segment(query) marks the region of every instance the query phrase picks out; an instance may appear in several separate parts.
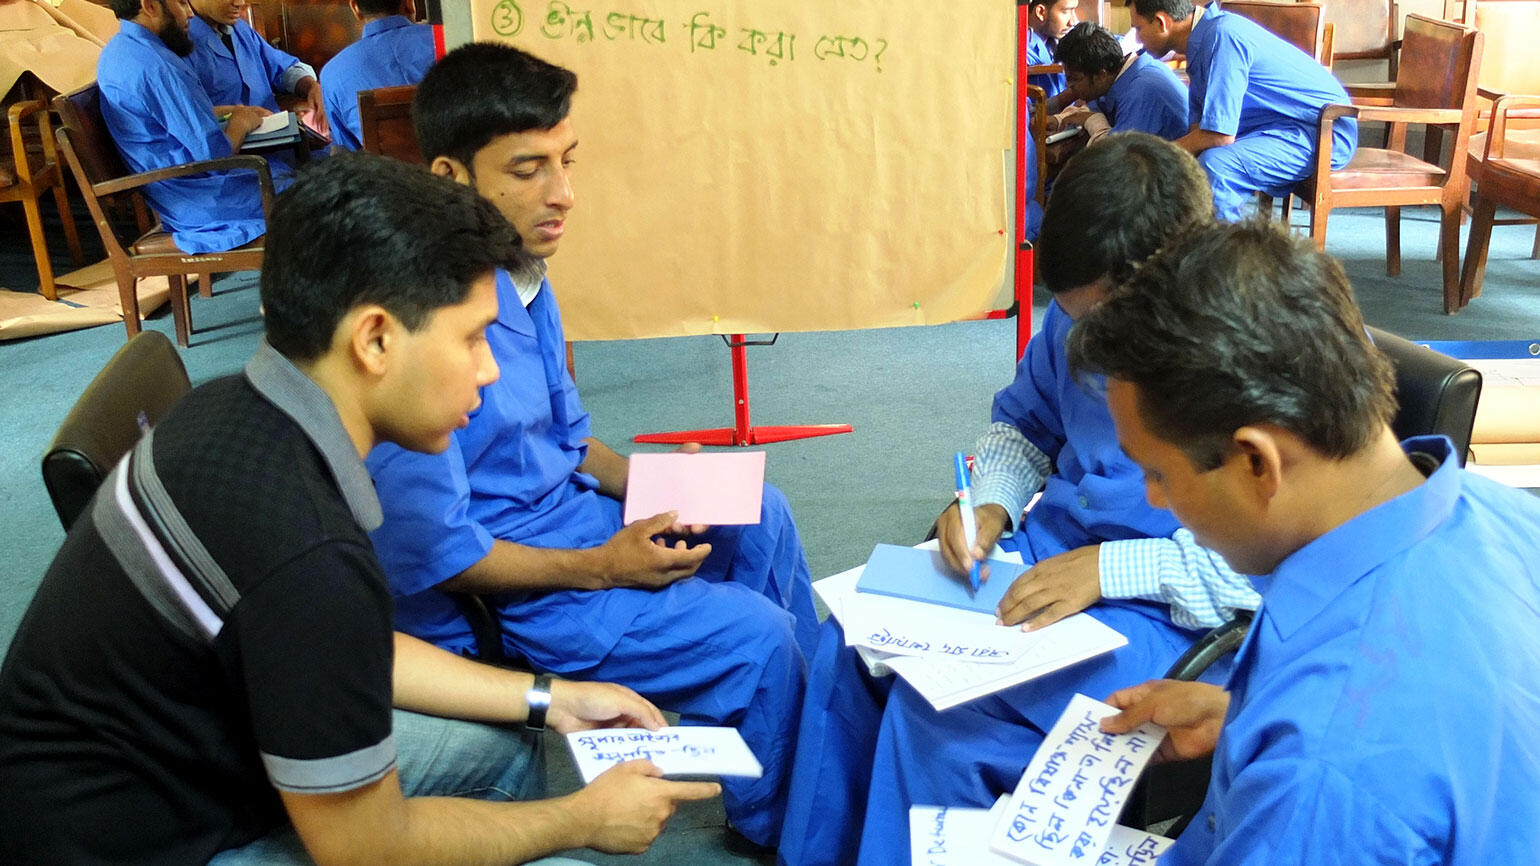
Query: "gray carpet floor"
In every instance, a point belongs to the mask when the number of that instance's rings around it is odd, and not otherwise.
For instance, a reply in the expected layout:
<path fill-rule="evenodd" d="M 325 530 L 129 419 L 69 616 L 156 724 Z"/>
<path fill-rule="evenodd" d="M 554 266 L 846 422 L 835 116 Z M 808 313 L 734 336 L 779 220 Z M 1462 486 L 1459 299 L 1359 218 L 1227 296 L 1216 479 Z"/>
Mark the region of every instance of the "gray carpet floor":
<path fill-rule="evenodd" d="M 815 578 L 863 563 L 877 542 L 916 543 L 951 492 L 951 452 L 967 448 L 988 421 L 990 398 L 1012 376 L 1014 321 L 974 321 L 927 327 L 783 335 L 775 347 L 749 350 L 753 418 L 758 424 L 850 423 L 852 434 L 768 446 L 767 479 L 783 489 L 792 503 Z M 39 478 L 38 461 L 56 425 L 97 370 L 124 341 L 121 325 L 0 344 L 0 545 L 0 653 L 6 647 L 44 570 L 63 537 Z M 1384 276 L 1383 223 L 1377 211 L 1334 213 L 1328 250 L 1343 260 L 1370 324 L 1416 339 L 1464 340 L 1540 338 L 1540 263 L 1529 258 L 1533 227 L 1497 227 L 1483 296 L 1455 317 L 1442 315 L 1435 249 L 1435 211 L 1409 208 L 1404 213 L 1404 274 L 1395 280 Z M 732 409 L 728 352 L 716 337 L 581 343 L 574 349 L 578 382 L 598 436 L 625 453 L 636 433 L 731 425 Z M 252 275 L 236 275 L 216 281 L 214 298 L 193 300 L 194 345 L 182 353 L 195 383 L 238 370 L 261 334 Z M 625 862 L 684 864 L 743 863 L 723 849 L 721 808 L 710 802 L 684 809 L 650 853 Z M 35 287 L 36 279 L 19 222 L 0 222 L 0 285 L 23 290 Z M 575 786 L 566 756 L 551 749 L 551 786 L 558 792 Z M 171 333 L 170 317 L 162 310 L 147 326 Z M 586 852 L 578 857 L 600 863 L 620 861 Z"/>

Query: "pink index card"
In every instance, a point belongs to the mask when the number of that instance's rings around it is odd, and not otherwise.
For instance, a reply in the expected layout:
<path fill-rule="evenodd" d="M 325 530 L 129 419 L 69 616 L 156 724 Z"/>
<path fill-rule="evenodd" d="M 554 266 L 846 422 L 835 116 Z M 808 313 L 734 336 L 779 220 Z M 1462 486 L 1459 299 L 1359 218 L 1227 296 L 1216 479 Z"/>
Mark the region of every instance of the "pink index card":
<path fill-rule="evenodd" d="M 628 524 L 668 511 L 678 511 L 678 522 L 683 524 L 728 525 L 757 524 L 760 520 L 766 454 L 761 450 L 687 454 L 675 452 L 633 454 L 630 459 L 623 521 Z"/>

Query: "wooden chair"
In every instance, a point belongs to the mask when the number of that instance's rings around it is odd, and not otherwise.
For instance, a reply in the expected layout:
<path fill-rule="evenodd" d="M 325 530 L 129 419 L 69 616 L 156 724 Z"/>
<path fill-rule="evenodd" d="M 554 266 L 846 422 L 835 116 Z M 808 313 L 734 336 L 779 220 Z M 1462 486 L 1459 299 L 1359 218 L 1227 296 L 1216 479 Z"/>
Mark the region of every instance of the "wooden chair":
<path fill-rule="evenodd" d="M 1334 30 L 1326 21 L 1323 4 L 1315 2 L 1273 2 L 1269 0 L 1228 0 L 1222 4 L 1223 10 L 1252 20 L 1330 68 L 1332 63 Z"/>
<path fill-rule="evenodd" d="M 169 233 L 150 225 L 142 189 L 152 182 L 212 171 L 242 169 L 257 171 L 264 213 L 271 211 L 273 187 L 266 161 L 257 156 L 239 155 L 136 174 L 130 173 L 112 140 L 102 116 L 99 89 L 95 83 L 53 99 L 64 126 L 57 131 L 57 140 L 85 197 L 116 276 L 128 337 L 133 337 L 141 328 L 135 281 L 141 277 L 165 276 L 168 280 L 178 345 L 187 347 L 191 329 L 187 277 L 199 274 L 203 293 L 207 294 L 212 273 L 260 269 L 263 256 L 263 237 L 228 252 L 191 255 L 178 248 Z M 107 203 L 126 196 L 138 217 L 136 227 L 126 232 L 107 214 Z"/>
<path fill-rule="evenodd" d="M 1540 67 L 1531 56 L 1530 37 L 1540 25 L 1540 0 L 1485 0 L 1465 4 L 1470 24 L 1484 34 L 1485 44 L 1478 82 L 1479 105 L 1476 126 L 1466 152 L 1467 170 L 1473 184 L 1478 187 L 1485 182 L 1483 161 L 1496 100 L 1506 94 L 1540 94 Z M 1505 123 L 1506 140 L 1501 149 L 1506 159 L 1540 159 L 1540 107 L 1513 107 L 1511 103 Z M 1496 220 L 1497 225 L 1536 225 L 1537 219 L 1525 218 Z M 1530 256 L 1540 259 L 1540 228 L 1537 228 Z"/>
<path fill-rule="evenodd" d="M 52 191 L 73 260 L 77 266 L 85 263 L 76 225 L 67 196 L 57 157 L 47 105 L 41 99 L 12 103 L 7 112 L 12 157 L 9 167 L 0 161 L 0 202 L 20 201 L 23 206 L 39 278 L 39 291 L 48 300 L 57 300 L 55 281 L 42 221 L 40 202 L 45 192 Z M 26 134 L 27 119 L 35 117 L 36 138 Z M 7 174 L 12 175 L 9 182 L 2 178 Z"/>
<path fill-rule="evenodd" d="M 1540 108 L 1540 96 L 1508 96 L 1497 99 L 1493 122 L 1482 156 L 1482 182 L 1477 189 L 1474 213 L 1460 287 L 1459 306 L 1463 307 L 1480 294 L 1496 208 L 1502 205 L 1540 219 L 1540 155 L 1532 152 L 1517 155 L 1507 148 L 1506 125 L 1511 111 Z"/>
<path fill-rule="evenodd" d="M 1387 96 L 1384 88 L 1349 88 L 1354 105 L 1329 105 L 1322 111 L 1315 172 L 1294 191 L 1311 206 L 1311 238 L 1324 250 L 1329 212 L 1336 207 L 1384 206 L 1386 218 L 1387 274 L 1400 276 L 1400 206 L 1436 203 L 1441 209 L 1441 241 L 1445 313 L 1453 314 L 1459 308 L 1459 275 L 1458 246 L 1461 206 L 1468 188 L 1465 158 L 1451 158 L 1447 167 L 1419 159 L 1405 152 L 1408 124 L 1453 127 L 1456 154 L 1464 154 L 1473 128 L 1476 109 L 1476 72 L 1481 64 L 1482 34 L 1458 25 L 1414 14 L 1407 17 L 1397 80 Z M 1350 163 L 1338 171 L 1331 168 L 1332 124 L 1342 116 L 1389 123 L 1387 149 L 1360 147 Z"/>
<path fill-rule="evenodd" d="M 362 147 L 364 151 L 392 157 L 413 164 L 424 164 L 416 138 L 411 113 L 411 105 L 416 85 L 403 85 L 362 91 L 357 94 Z"/>

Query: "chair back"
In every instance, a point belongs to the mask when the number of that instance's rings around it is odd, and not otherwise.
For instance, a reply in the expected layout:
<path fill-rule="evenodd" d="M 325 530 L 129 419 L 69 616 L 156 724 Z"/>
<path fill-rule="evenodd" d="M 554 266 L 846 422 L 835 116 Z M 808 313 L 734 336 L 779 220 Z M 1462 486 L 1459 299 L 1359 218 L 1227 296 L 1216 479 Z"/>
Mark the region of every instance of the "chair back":
<path fill-rule="evenodd" d="M 1374 327 L 1367 329 L 1375 345 L 1394 363 L 1398 409 L 1391 426 L 1399 439 L 1434 434 L 1447 436 L 1453 443 L 1460 465 L 1464 465 L 1469 448 L 1482 385 L 1481 373 L 1463 362 Z"/>
<path fill-rule="evenodd" d="M 1325 22 L 1334 28 L 1333 58 L 1338 59 L 1387 59 L 1395 63 L 1394 35 L 1398 12 L 1395 0 L 1323 0 Z M 1389 77 L 1393 79 L 1395 75 L 1394 65 Z"/>
<path fill-rule="evenodd" d="M 414 164 L 424 163 L 417 141 L 411 113 L 411 104 L 417 88 L 414 84 L 359 91 L 358 97 L 362 150 L 390 157 Z"/>
<path fill-rule="evenodd" d="M 94 82 L 72 92 L 54 97 L 52 103 L 61 120 L 61 127 L 55 131 L 58 148 L 73 173 L 110 258 L 116 267 L 128 257 L 127 249 L 132 246 L 134 239 L 152 223 L 142 194 L 132 192 L 118 196 L 133 208 L 137 224 L 131 227 L 109 216 L 107 210 L 114 202 L 98 194 L 98 187 L 131 174 L 108 130 L 101 108 L 100 88 Z"/>
<path fill-rule="evenodd" d="M 1477 71 L 1480 62 L 1481 34 L 1459 24 L 1410 13 L 1405 20 L 1401 59 L 1395 86 L 1394 103 L 1396 107 L 1431 109 L 1465 108 L 1472 119 L 1476 108 Z"/>
<path fill-rule="evenodd" d="M 63 131 L 67 131 L 71 148 L 78 158 L 77 178 L 84 184 L 96 185 L 131 174 L 121 156 L 106 125 L 101 108 L 101 91 L 94 82 L 72 92 L 55 96 L 53 106 L 61 118 Z"/>
<path fill-rule="evenodd" d="M 1325 19 L 1322 4 L 1314 2 L 1269 2 L 1265 0 L 1226 0 L 1222 5 L 1223 10 L 1250 19 L 1325 65 L 1329 65 L 1331 57 L 1324 40 Z"/>
<path fill-rule="evenodd" d="M 67 531 L 85 509 L 99 486 L 121 457 L 137 443 L 146 427 L 160 421 L 191 387 L 183 362 L 169 339 L 158 331 L 146 330 L 129 340 L 109 361 L 88 386 L 62 422 L 42 459 L 42 476 L 61 523 Z"/>

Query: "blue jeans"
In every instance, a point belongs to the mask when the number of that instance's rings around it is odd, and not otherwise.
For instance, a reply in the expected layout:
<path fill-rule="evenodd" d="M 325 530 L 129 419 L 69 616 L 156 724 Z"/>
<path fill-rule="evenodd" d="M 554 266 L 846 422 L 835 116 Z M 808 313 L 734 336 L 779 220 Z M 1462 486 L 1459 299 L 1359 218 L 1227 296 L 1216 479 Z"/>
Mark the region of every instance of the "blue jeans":
<path fill-rule="evenodd" d="M 405 796 L 460 796 L 502 801 L 536 799 L 544 794 L 544 764 L 537 735 L 521 731 L 395 710 L 392 725 L 398 754 L 397 767 Z M 221 852 L 210 861 L 210 866 L 314 866 L 292 826 L 287 825 L 245 846 Z M 536 861 L 542 866 L 583 865 L 559 858 Z"/>

